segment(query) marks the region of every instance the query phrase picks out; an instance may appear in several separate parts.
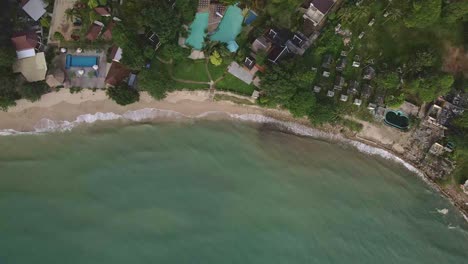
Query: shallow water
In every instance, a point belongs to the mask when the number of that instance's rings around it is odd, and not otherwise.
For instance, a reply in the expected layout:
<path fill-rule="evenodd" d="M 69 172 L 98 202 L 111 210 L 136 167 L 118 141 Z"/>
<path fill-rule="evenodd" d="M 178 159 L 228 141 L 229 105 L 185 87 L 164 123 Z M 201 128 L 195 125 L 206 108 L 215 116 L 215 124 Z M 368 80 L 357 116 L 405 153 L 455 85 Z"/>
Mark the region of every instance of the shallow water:
<path fill-rule="evenodd" d="M 150 124 L 120 127 L 112 123 L 76 128 L 71 132 L 49 134 L 0 137 L 0 263 L 265 263 L 465 263 L 468 256 L 468 227 L 453 206 L 402 166 L 380 158 L 361 154 L 352 147 L 282 133 L 268 128 L 240 123 L 198 121 L 194 122 Z M 449 209 L 445 216 L 436 210 Z"/>

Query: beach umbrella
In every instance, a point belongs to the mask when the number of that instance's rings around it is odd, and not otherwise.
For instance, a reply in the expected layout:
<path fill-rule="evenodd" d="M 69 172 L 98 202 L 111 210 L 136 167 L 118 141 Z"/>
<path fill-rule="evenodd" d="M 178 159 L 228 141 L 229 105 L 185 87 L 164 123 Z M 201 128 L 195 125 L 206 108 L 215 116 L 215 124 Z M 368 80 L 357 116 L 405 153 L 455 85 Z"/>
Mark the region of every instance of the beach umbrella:
<path fill-rule="evenodd" d="M 67 51 L 67 49 L 62 47 L 60 50 L 61 53 L 66 53 Z"/>
<path fill-rule="evenodd" d="M 81 48 L 77 48 L 76 53 L 81 53 L 83 50 Z"/>
<path fill-rule="evenodd" d="M 81 69 L 77 71 L 77 74 L 80 76 L 84 75 L 84 70 Z"/>
<path fill-rule="evenodd" d="M 93 65 L 92 68 L 97 71 L 99 68 L 99 66 L 97 65 Z"/>

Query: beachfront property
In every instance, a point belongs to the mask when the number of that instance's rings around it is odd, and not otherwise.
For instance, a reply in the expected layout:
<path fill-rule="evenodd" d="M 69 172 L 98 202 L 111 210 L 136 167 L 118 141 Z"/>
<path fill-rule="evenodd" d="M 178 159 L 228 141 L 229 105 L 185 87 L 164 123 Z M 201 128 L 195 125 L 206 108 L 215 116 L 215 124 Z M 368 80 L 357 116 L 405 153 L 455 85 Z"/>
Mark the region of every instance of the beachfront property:
<path fill-rule="evenodd" d="M 254 58 L 248 55 L 245 59 L 241 67 L 241 65 L 234 61 L 228 66 L 228 72 L 233 75 L 247 84 L 251 84 L 255 79 L 255 75 L 261 68 L 260 66 L 256 64 L 256 62 Z"/>
<path fill-rule="evenodd" d="M 25 13 L 27 13 L 34 21 L 38 21 L 46 12 L 47 3 L 42 0 L 21 0 L 20 4 Z"/>
<path fill-rule="evenodd" d="M 119 62 L 113 61 L 107 74 L 105 78 L 105 82 L 107 86 L 115 86 L 122 82 L 126 79 L 129 78 L 132 73 L 129 69 Z M 129 81 L 133 86 L 136 81 L 136 76 L 133 76 L 131 82 L 129 79 Z"/>
<path fill-rule="evenodd" d="M 21 73 L 25 79 L 29 82 L 33 82 L 45 80 L 47 69 L 47 65 L 44 54 L 43 52 L 38 52 L 41 45 L 40 43 L 40 39 L 35 32 L 19 32 L 12 35 L 11 41 L 16 51 L 17 59 L 13 65 L 13 72 L 17 73 Z"/>
<path fill-rule="evenodd" d="M 317 26 L 323 22 L 326 16 L 330 11 L 335 3 L 335 1 L 333 0 L 307 0 L 300 6 L 299 10 L 303 13 L 303 18 L 312 22 L 314 26 Z"/>
<path fill-rule="evenodd" d="M 24 78 L 29 82 L 34 82 L 41 81 L 45 80 L 47 71 L 47 65 L 45 57 L 44 52 L 38 53 L 33 55 L 35 56 L 30 56 L 25 58 L 19 59 L 13 64 L 13 72 L 17 73 L 21 73 Z"/>
<path fill-rule="evenodd" d="M 104 27 L 104 25 L 102 22 L 98 21 L 94 21 L 90 26 L 86 35 L 86 39 L 90 41 L 94 41 L 100 36 L 101 32 Z"/>
<path fill-rule="evenodd" d="M 225 44 L 230 52 L 236 52 L 239 47 L 235 40 L 237 36 L 242 30 L 242 24 L 244 20 L 244 16 L 241 9 L 234 5 L 226 7 L 218 3 L 210 3 L 210 1 L 200 1 L 197 14 L 189 29 L 190 34 L 184 43 L 199 51 L 203 49 L 203 47 L 206 35 L 209 34 L 209 39 L 212 41 L 218 41 Z"/>
<path fill-rule="evenodd" d="M 60 55 L 58 59 L 63 65 L 65 72 L 65 85 L 72 87 L 97 88 L 105 88 L 105 79 L 109 67 L 107 61 L 107 57 L 105 52 L 98 50 L 84 50 L 79 48 Z"/>

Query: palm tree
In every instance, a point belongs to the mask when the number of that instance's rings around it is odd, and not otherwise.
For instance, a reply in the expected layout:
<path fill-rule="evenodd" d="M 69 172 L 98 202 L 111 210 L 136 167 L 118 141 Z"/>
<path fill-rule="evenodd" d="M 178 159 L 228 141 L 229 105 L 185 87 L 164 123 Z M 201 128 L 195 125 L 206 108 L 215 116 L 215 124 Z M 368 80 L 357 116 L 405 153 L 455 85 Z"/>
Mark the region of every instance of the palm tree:
<path fill-rule="evenodd" d="M 70 8 L 69 8 L 65 10 L 65 13 L 67 20 L 72 21 L 73 21 L 74 16 L 75 14 L 75 10 Z"/>

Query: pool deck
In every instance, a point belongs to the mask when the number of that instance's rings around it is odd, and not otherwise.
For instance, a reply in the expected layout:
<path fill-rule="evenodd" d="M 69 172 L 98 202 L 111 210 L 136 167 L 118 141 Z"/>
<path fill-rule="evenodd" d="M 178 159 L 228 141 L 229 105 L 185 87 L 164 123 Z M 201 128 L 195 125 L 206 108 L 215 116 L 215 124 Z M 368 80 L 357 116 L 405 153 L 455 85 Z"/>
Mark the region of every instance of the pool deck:
<path fill-rule="evenodd" d="M 94 77 L 89 77 L 89 74 L 96 72 L 92 67 L 83 67 L 85 68 L 77 67 L 73 67 L 66 70 L 67 72 L 70 87 L 93 88 L 105 88 L 105 78 L 107 74 L 107 60 L 106 53 L 102 51 L 91 50 L 87 50 L 81 53 L 71 52 L 67 54 L 75 56 L 95 56 L 99 57 L 99 63 L 98 75 Z M 78 70 L 84 70 L 85 72 L 82 76 L 78 77 L 77 74 Z"/>

